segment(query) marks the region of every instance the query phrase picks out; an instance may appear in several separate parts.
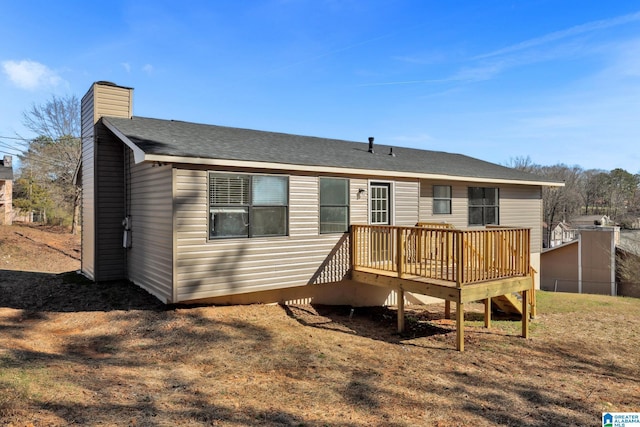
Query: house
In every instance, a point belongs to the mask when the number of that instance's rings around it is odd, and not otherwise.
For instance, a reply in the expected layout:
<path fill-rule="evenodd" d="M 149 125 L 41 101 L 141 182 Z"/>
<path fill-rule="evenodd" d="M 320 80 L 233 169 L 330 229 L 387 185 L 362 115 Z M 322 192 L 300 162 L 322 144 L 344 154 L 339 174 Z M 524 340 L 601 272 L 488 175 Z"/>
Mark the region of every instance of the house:
<path fill-rule="evenodd" d="M 0 161 L 0 225 L 12 225 L 12 204 L 13 178 L 12 157 L 7 155 Z"/>
<path fill-rule="evenodd" d="M 574 240 L 578 237 L 577 236 L 576 229 L 569 224 L 561 220 L 556 226 L 551 229 L 550 242 L 550 247 L 554 247 Z"/>
<path fill-rule="evenodd" d="M 603 226 L 611 226 L 615 225 L 609 216 L 605 215 L 585 215 L 573 218 L 570 222 L 572 228 L 578 229 L 593 228 Z"/>
<path fill-rule="evenodd" d="M 83 187 L 82 273 L 96 282 L 127 278 L 166 303 L 205 302 L 228 303 L 309 301 L 328 304 L 377 305 L 388 303 L 421 300 L 423 294 L 454 301 L 462 307 L 461 295 L 433 281 L 425 287 L 382 277 L 387 273 L 403 280 L 411 267 L 415 277 L 425 276 L 427 255 L 439 258 L 438 274 L 450 274 L 456 290 L 466 283 L 502 279 L 501 293 L 530 288 L 530 266 L 539 271 L 542 242 L 542 187 L 564 185 L 541 177 L 458 154 L 378 145 L 372 137 L 368 142 L 356 142 L 133 116 L 133 89 L 97 81 L 82 99 L 82 167 L 78 177 Z M 489 275 L 469 276 L 461 259 L 482 256 L 482 264 L 473 268 Z M 500 249 L 491 258 L 483 251 L 508 241 L 512 250 Z M 417 228 L 416 223 L 447 223 L 451 229 Z M 476 287 L 475 299 L 492 297 L 487 293 Z M 497 276 L 495 272 L 508 270 L 509 275 Z"/>
<path fill-rule="evenodd" d="M 614 295 L 618 294 L 616 278 L 616 250 L 620 237 L 620 231 L 618 227 L 594 227 L 590 229 L 585 228 L 577 230 L 577 238 L 569 242 L 544 250 L 541 257 L 541 289 L 552 291 Z"/>

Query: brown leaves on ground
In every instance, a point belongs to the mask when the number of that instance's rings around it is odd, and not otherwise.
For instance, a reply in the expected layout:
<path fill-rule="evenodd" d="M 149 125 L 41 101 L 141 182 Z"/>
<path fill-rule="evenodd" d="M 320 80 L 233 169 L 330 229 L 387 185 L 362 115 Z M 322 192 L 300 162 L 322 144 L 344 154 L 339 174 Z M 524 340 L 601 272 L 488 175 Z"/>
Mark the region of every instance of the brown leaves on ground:
<path fill-rule="evenodd" d="M 383 308 L 260 305 L 220 307 L 167 307 L 129 283 L 91 284 L 70 273 L 62 275 L 1 271 L 0 276 L 0 415 L 3 425 L 190 426 L 212 425 L 327 426 L 503 425 L 526 426 L 571 425 L 599 425 L 602 411 L 640 411 L 640 357 L 636 348 L 640 337 L 639 300 L 610 297 L 539 293 L 539 318 L 533 322 L 530 341 L 518 337 L 519 322 L 494 320 L 492 330 L 482 328 L 482 305 L 467 312 L 465 353 L 455 352 L 455 327 L 443 317 L 443 306 L 408 307 L 406 335 L 395 334 L 395 310 Z"/>
<path fill-rule="evenodd" d="M 36 225 L 20 225 L 16 224 L 11 226 L 0 225 L 0 269 L 27 271 L 59 273 L 77 270 L 80 266 L 80 237 L 69 233 L 64 227 L 48 227 Z"/>

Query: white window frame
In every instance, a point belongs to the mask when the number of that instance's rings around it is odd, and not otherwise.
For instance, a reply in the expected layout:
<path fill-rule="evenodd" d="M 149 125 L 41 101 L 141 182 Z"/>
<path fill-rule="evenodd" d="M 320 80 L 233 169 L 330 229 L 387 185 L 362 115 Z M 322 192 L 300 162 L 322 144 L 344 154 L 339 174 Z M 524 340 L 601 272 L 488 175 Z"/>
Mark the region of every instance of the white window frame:
<path fill-rule="evenodd" d="M 322 235 L 323 234 L 338 234 L 348 232 L 351 222 L 351 183 L 349 178 L 336 177 L 328 176 L 323 176 L 318 178 L 318 233 Z M 345 181 L 346 185 L 346 205 L 338 205 L 322 204 L 321 183 L 322 179 L 329 179 Z M 346 207 L 347 213 L 346 221 L 347 219 L 346 228 L 344 231 L 322 231 L 321 213 L 322 207 Z"/>
<path fill-rule="evenodd" d="M 453 188 L 451 185 L 441 184 L 432 184 L 432 213 L 434 216 L 439 215 L 452 215 L 452 210 Z M 441 200 L 448 200 L 449 204 L 449 212 L 445 213 L 435 211 L 435 200 L 443 201 Z M 435 187 L 449 187 L 449 198 L 436 198 L 435 191 Z"/>
<path fill-rule="evenodd" d="M 385 224 L 375 224 L 372 222 L 371 207 L 371 193 L 372 195 L 371 187 L 377 184 L 388 185 L 389 187 L 389 225 L 395 225 L 395 214 L 396 210 L 395 201 L 395 182 L 387 180 L 369 179 L 368 182 L 367 211 L 368 223 L 371 225 L 387 225 Z"/>
<path fill-rule="evenodd" d="M 291 206 L 290 176 L 286 175 L 272 174 L 244 173 L 229 171 L 207 171 L 207 241 L 211 242 L 229 239 L 269 239 L 287 237 L 290 235 L 290 204 Z M 251 223 L 252 208 L 270 207 L 267 205 L 253 204 L 253 176 L 261 176 L 285 178 L 287 187 L 286 201 L 286 205 L 272 205 L 276 207 L 284 207 L 285 211 L 285 230 L 284 234 L 269 236 L 260 235 L 256 236 L 252 234 Z M 210 201 L 211 195 L 211 179 L 212 175 L 241 176 L 245 176 L 249 177 L 249 204 L 224 204 L 212 205 Z M 216 237 L 211 235 L 211 208 L 218 205 L 218 209 L 223 209 L 227 208 L 233 210 L 234 208 L 247 207 L 248 211 L 248 231 L 247 236 L 222 236 Z"/>

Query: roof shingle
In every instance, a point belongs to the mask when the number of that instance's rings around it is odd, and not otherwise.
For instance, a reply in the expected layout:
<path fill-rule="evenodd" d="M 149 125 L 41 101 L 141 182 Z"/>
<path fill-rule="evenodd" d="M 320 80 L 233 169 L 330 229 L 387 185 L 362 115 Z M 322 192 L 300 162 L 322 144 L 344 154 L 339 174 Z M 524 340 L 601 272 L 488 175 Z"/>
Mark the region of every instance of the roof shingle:
<path fill-rule="evenodd" d="M 368 143 L 332 139 L 246 129 L 140 117 L 124 118 L 106 117 L 102 119 L 112 125 L 146 154 L 178 157 L 268 162 L 295 165 L 405 172 L 475 178 L 512 180 L 516 181 L 551 182 L 546 178 L 459 154 L 392 146 L 395 156 L 388 155 L 391 146 L 375 144 L 373 154 L 368 152 Z"/>

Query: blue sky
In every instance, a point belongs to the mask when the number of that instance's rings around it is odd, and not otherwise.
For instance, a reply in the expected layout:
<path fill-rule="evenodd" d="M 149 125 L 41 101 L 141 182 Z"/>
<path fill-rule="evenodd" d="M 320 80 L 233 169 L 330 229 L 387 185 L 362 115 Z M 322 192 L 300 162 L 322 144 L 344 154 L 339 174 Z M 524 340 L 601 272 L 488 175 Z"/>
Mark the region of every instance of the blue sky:
<path fill-rule="evenodd" d="M 516 157 L 530 157 L 534 163 L 548 165 L 560 163 L 607 170 L 620 167 L 634 174 L 640 170 L 640 1 L 352 1 L 348 0 L 180 1 L 30 1 L 0 0 L 0 153 L 15 154 L 21 143 L 15 136 L 34 137 L 20 125 L 23 111 L 50 98 L 52 94 L 82 96 L 94 81 L 105 80 L 134 88 L 134 115 L 360 141 L 374 135 L 376 143 L 461 153 L 504 165 Z"/>

